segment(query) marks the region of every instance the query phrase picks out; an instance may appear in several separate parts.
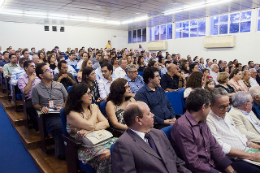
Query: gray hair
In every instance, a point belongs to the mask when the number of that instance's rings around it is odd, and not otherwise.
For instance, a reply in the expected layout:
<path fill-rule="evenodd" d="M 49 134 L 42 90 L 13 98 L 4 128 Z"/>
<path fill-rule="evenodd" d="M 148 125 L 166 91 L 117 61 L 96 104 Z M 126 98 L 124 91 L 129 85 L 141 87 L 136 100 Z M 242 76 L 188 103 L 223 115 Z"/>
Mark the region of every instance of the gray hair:
<path fill-rule="evenodd" d="M 250 97 L 251 97 L 250 93 L 243 91 L 239 91 L 235 93 L 232 98 L 232 103 L 235 108 L 236 106 L 236 108 L 241 106 L 245 103 L 250 102 Z"/>
<path fill-rule="evenodd" d="M 212 64 L 210 67 L 212 71 L 215 65 L 217 67 L 219 66 L 217 64 Z"/>
<path fill-rule="evenodd" d="M 37 53 L 36 55 L 35 53 L 32 58 L 33 59 L 37 56 L 38 57 Z"/>
<path fill-rule="evenodd" d="M 128 60 L 125 58 L 120 58 L 119 61 L 119 65 L 121 65 L 123 60 L 127 60 L 126 61 Z"/>
<path fill-rule="evenodd" d="M 133 68 L 136 68 L 137 70 L 137 66 L 133 64 L 128 64 L 125 70 L 127 72 L 125 73 L 131 72 Z"/>
<path fill-rule="evenodd" d="M 169 64 L 171 65 L 168 65 L 167 70 L 168 71 L 169 71 L 174 67 L 173 64 Z"/>
<path fill-rule="evenodd" d="M 221 88 L 214 88 L 211 92 L 211 104 L 214 105 L 219 97 L 224 96 L 228 96 L 228 93 L 225 89 Z"/>
<path fill-rule="evenodd" d="M 255 95 L 256 96 L 260 95 L 260 86 L 254 86 L 249 89 L 249 93 L 250 93 L 253 99 L 255 99 Z"/>

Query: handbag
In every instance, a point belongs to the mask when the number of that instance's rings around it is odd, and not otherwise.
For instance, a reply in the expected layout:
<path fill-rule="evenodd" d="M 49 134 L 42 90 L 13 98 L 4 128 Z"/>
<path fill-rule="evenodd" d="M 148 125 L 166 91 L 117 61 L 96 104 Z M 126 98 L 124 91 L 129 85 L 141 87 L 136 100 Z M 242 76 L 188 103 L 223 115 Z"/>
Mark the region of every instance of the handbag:
<path fill-rule="evenodd" d="M 82 141 L 85 147 L 90 148 L 94 147 L 99 146 L 106 143 L 113 137 L 112 133 L 106 130 L 97 130 L 99 131 L 94 131 L 90 133 L 89 133 L 82 138 Z"/>

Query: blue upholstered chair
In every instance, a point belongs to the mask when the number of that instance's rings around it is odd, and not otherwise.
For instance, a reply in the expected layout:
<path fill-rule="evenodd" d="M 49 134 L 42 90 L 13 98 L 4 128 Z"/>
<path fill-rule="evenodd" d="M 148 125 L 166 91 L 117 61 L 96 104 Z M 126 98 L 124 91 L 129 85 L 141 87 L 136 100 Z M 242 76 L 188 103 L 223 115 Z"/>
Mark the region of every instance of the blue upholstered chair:
<path fill-rule="evenodd" d="M 104 101 L 100 103 L 100 110 L 103 115 L 107 118 L 106 111 L 106 107 L 107 101 Z"/>
<path fill-rule="evenodd" d="M 171 140 L 171 130 L 173 126 L 172 124 L 171 126 L 165 127 L 161 129 L 166 135 L 168 138 L 170 142 Z"/>
<path fill-rule="evenodd" d="M 69 93 L 72 87 L 73 86 L 69 86 L 67 89 L 68 94 Z"/>
<path fill-rule="evenodd" d="M 63 136 L 65 148 L 66 157 L 68 172 L 71 173 L 78 173 L 78 170 L 82 170 L 87 173 L 94 173 L 96 172 L 94 168 L 87 164 L 85 165 L 80 161 L 78 159 L 78 149 L 81 145 L 80 143 L 73 138 L 68 135 L 66 128 L 66 117 L 63 111 L 65 109 L 63 108 L 60 110 L 60 114 L 62 126 Z"/>
<path fill-rule="evenodd" d="M 138 71 L 138 75 L 143 76 L 143 71 Z"/>

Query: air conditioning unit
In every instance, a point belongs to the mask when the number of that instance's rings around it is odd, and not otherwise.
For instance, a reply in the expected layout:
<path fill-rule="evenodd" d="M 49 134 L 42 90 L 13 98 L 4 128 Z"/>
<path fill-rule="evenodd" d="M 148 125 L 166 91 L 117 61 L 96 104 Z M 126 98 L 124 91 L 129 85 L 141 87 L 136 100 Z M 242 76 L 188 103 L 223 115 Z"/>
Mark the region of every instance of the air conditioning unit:
<path fill-rule="evenodd" d="M 150 51 L 165 50 L 167 49 L 167 42 L 165 41 L 157 41 L 155 42 L 148 42 L 147 45 L 148 50 Z"/>
<path fill-rule="evenodd" d="M 204 48 L 230 48 L 235 47 L 235 35 L 226 35 L 224 36 L 206 36 L 204 39 Z"/>

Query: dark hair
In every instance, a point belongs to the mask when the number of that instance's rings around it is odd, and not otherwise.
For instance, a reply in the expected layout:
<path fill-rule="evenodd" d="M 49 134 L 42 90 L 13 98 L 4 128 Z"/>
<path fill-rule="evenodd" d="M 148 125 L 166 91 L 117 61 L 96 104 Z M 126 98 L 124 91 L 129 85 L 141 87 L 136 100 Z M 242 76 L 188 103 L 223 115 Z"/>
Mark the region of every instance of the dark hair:
<path fill-rule="evenodd" d="M 117 58 L 116 56 L 111 59 L 111 64 L 114 65 L 114 63 Z"/>
<path fill-rule="evenodd" d="M 58 66 L 59 71 L 60 70 L 62 65 L 62 63 L 66 64 L 68 63 L 64 60 L 60 60 L 62 61 L 59 61 Z"/>
<path fill-rule="evenodd" d="M 241 66 L 242 64 L 241 63 L 237 63 L 235 67 L 238 68 L 240 64 Z"/>
<path fill-rule="evenodd" d="M 192 71 L 195 67 L 195 66 L 199 64 L 196 63 L 191 64 L 189 65 L 190 69 L 191 74 L 192 72 Z"/>
<path fill-rule="evenodd" d="M 142 64 L 141 65 L 141 60 L 143 57 L 144 56 L 139 56 L 138 58 L 138 62 L 137 63 L 139 66 L 140 68 Z"/>
<path fill-rule="evenodd" d="M 123 78 L 119 78 L 115 80 L 114 80 L 110 87 L 110 92 L 108 96 L 107 101 L 111 101 L 116 105 L 118 106 L 124 101 L 123 98 L 124 93 L 126 92 L 125 85 L 127 82 L 127 80 Z M 126 98 L 124 99 L 127 100 L 128 100 L 132 97 L 128 97 Z"/>
<path fill-rule="evenodd" d="M 29 50 L 27 48 L 22 51 L 22 55 L 24 55 L 25 52 Z"/>
<path fill-rule="evenodd" d="M 219 64 L 223 63 L 222 59 L 221 61 L 220 59 L 218 63 Z"/>
<path fill-rule="evenodd" d="M 34 62 L 30 60 L 28 60 L 26 61 L 24 61 L 23 65 L 24 69 L 26 66 L 26 69 L 29 65 L 30 64 Z M 20 64 L 20 60 L 24 58 L 21 58 L 19 61 Z M 26 60 L 26 58 L 23 59 L 25 59 Z"/>
<path fill-rule="evenodd" d="M 155 60 L 151 59 L 150 59 L 148 63 L 148 67 L 153 67 L 156 62 Z"/>
<path fill-rule="evenodd" d="M 76 54 L 72 52 L 74 50 L 70 50 L 72 51 L 69 53 L 69 56 Z"/>
<path fill-rule="evenodd" d="M 231 70 L 231 68 L 235 66 L 231 65 L 229 67 L 229 75 L 232 71 Z"/>
<path fill-rule="evenodd" d="M 237 62 L 237 59 L 234 59 L 233 61 L 233 65 L 236 60 Z"/>
<path fill-rule="evenodd" d="M 181 63 L 181 70 L 183 70 L 187 73 L 188 72 L 187 67 L 185 69 L 185 66 L 188 61 L 186 60 L 182 60 Z"/>
<path fill-rule="evenodd" d="M 44 63 L 39 63 L 36 67 L 35 71 L 38 78 L 41 79 L 39 75 L 42 74 L 43 74 L 43 72 L 42 67 L 48 64 Z"/>
<path fill-rule="evenodd" d="M 111 70 L 113 74 L 113 66 L 112 65 L 108 63 L 105 63 L 101 65 L 101 68 L 106 67 L 107 67 L 107 68 L 110 72 Z"/>
<path fill-rule="evenodd" d="M 209 69 L 205 68 L 202 70 L 203 75 L 207 70 L 209 73 Z"/>
<path fill-rule="evenodd" d="M 210 104 L 211 100 L 211 94 L 206 90 L 201 88 L 197 88 L 193 90 L 192 90 L 188 97 L 187 96 L 186 103 L 186 107 L 189 112 L 198 112 L 204 104 L 205 104 L 207 108 Z"/>
<path fill-rule="evenodd" d="M 86 66 L 89 60 L 90 61 L 92 60 L 88 59 L 86 61 L 85 59 L 82 63 L 81 67 L 79 71 L 83 72 L 83 71 Z"/>
<path fill-rule="evenodd" d="M 19 61 L 19 65 L 21 64 L 25 64 L 23 63 L 28 59 L 24 58 L 20 58 Z"/>
<path fill-rule="evenodd" d="M 34 47 L 32 47 L 31 50 L 36 48 Z"/>
<path fill-rule="evenodd" d="M 163 58 L 164 57 L 160 55 L 158 58 L 158 62 L 161 63 L 162 63 Z"/>
<path fill-rule="evenodd" d="M 203 74 L 201 72 L 197 71 L 192 73 L 191 73 L 189 77 L 188 78 L 186 86 L 186 88 L 191 87 L 193 89 L 197 88 L 201 88 L 202 86 L 202 82 Z"/>
<path fill-rule="evenodd" d="M 10 53 L 8 51 L 4 51 L 3 54 L 4 56 L 6 53 Z"/>
<path fill-rule="evenodd" d="M 58 63 L 60 60 L 61 59 L 65 57 L 62 55 L 57 58 Z"/>
<path fill-rule="evenodd" d="M 229 77 L 229 79 L 231 79 L 235 76 L 234 75 L 239 73 L 241 71 L 238 69 L 234 69 L 231 73 Z"/>
<path fill-rule="evenodd" d="M 16 57 L 16 54 L 11 53 L 9 54 L 9 58 L 10 60 L 13 55 Z"/>
<path fill-rule="evenodd" d="M 153 67 L 148 67 L 144 69 L 143 72 L 143 79 L 146 84 L 150 83 L 149 82 L 149 78 L 153 79 L 155 77 L 154 74 L 154 73 L 159 71 L 157 68 Z"/>
<path fill-rule="evenodd" d="M 65 115 L 67 115 L 71 112 L 69 111 L 74 111 L 79 113 L 83 112 L 82 104 L 82 100 L 81 99 L 84 94 L 86 94 L 89 88 L 87 84 L 85 83 L 75 83 L 68 94 L 68 98 L 65 105 L 64 111 Z"/>
<path fill-rule="evenodd" d="M 100 66 L 101 66 L 105 63 L 108 63 L 109 62 L 108 59 L 101 58 L 99 61 Z"/>
<path fill-rule="evenodd" d="M 248 65 L 252 62 L 254 61 L 248 61 Z"/>
<path fill-rule="evenodd" d="M 171 64 L 171 61 L 166 61 L 165 64 L 166 67 L 166 64 Z M 176 64 L 177 66 L 177 61 Z"/>
<path fill-rule="evenodd" d="M 49 54 L 47 60 L 47 61 L 50 65 L 50 61 L 53 55 L 54 54 Z"/>
<path fill-rule="evenodd" d="M 44 52 L 41 50 L 39 50 L 38 52 L 38 56 L 40 59 L 40 54 L 43 53 L 45 57 L 45 55 Z M 43 61 L 46 61 L 44 57 Z"/>
<path fill-rule="evenodd" d="M 245 65 L 242 67 L 242 71 L 244 71 L 245 67 L 247 67 L 247 65 Z"/>
<path fill-rule="evenodd" d="M 209 83 L 214 82 L 214 85 L 216 85 L 214 80 L 212 79 L 208 79 L 206 82 L 205 86 L 205 90 L 210 91 L 212 90 L 208 87 Z"/>
<path fill-rule="evenodd" d="M 138 117 L 143 118 L 143 113 L 141 109 L 140 109 L 138 105 L 132 105 L 131 108 L 125 110 L 123 114 L 124 119 L 125 123 L 128 127 L 132 125 L 135 121 L 135 119 L 138 115 Z"/>
<path fill-rule="evenodd" d="M 84 83 L 88 83 L 88 80 L 86 76 L 89 76 L 92 71 L 93 71 L 95 70 L 91 67 L 86 67 L 83 69 L 82 76 L 82 82 Z"/>

